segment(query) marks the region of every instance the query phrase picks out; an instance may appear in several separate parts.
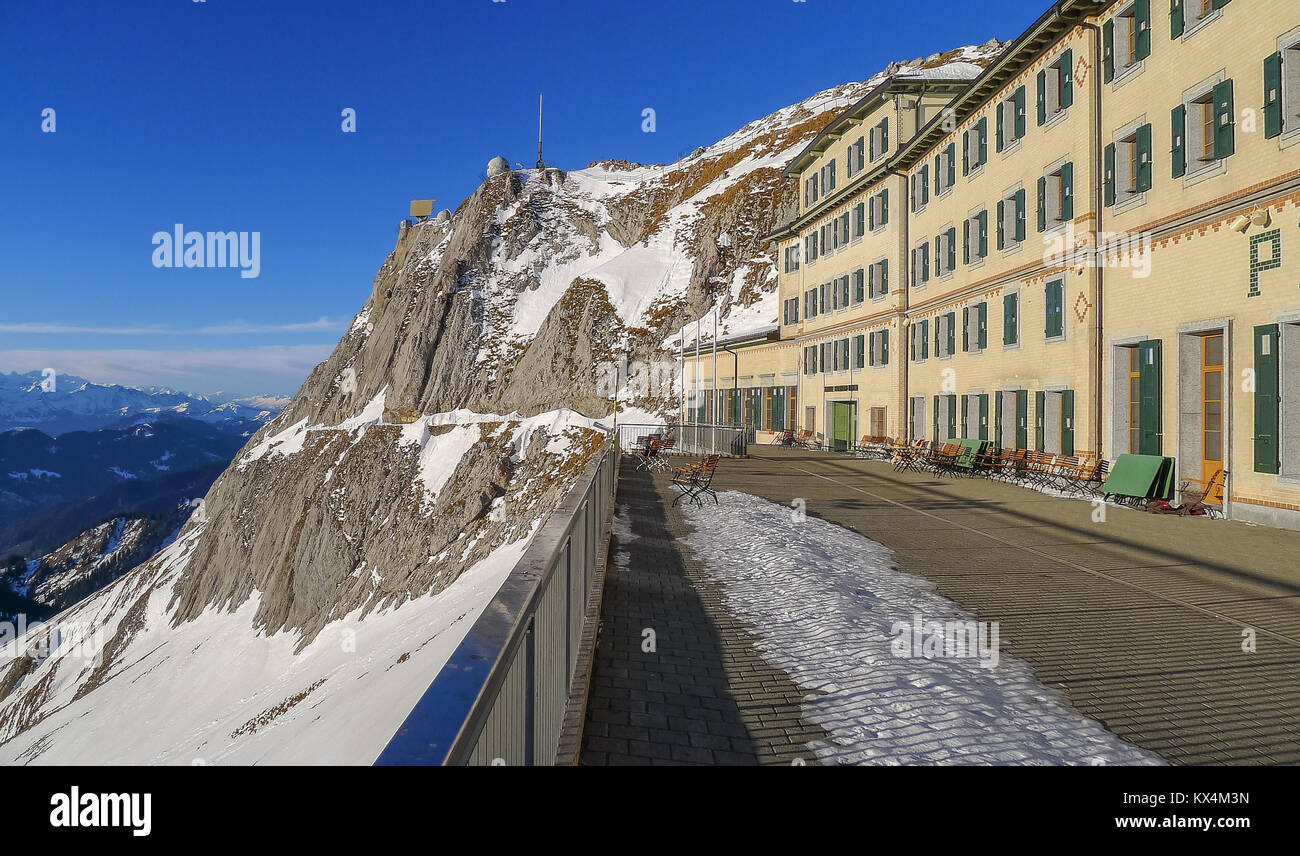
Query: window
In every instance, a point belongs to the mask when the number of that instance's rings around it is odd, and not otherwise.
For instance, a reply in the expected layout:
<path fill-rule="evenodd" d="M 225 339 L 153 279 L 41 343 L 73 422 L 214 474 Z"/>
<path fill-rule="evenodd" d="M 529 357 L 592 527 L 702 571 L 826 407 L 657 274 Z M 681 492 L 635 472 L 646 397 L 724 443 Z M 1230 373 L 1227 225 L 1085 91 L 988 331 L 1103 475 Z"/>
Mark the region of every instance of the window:
<path fill-rule="evenodd" d="M 927 423 L 925 410 L 926 400 L 924 396 L 912 396 L 909 402 L 909 440 L 926 439 L 926 427 Z"/>
<path fill-rule="evenodd" d="M 819 353 L 818 346 L 814 345 L 804 347 L 803 351 L 804 375 L 813 375 L 818 373 L 818 359 Z"/>
<path fill-rule="evenodd" d="M 788 325 L 798 324 L 799 319 L 799 297 L 793 297 L 783 301 L 783 324 Z"/>
<path fill-rule="evenodd" d="M 855 205 L 853 211 L 853 237 L 855 240 L 862 237 L 865 233 L 866 229 L 867 213 L 867 203 L 860 202 Z"/>
<path fill-rule="evenodd" d="M 1045 286 L 1045 337 L 1049 340 L 1064 338 L 1064 280 L 1057 279 L 1047 282 Z"/>
<path fill-rule="evenodd" d="M 861 369 L 865 367 L 865 337 L 862 335 L 857 335 L 854 339 L 853 351 L 854 359 L 854 368 Z"/>
<path fill-rule="evenodd" d="M 936 157 L 934 162 L 935 176 L 935 195 L 941 195 L 950 190 L 955 182 L 955 171 L 956 143 L 951 143 L 942 149 Z"/>
<path fill-rule="evenodd" d="M 800 248 L 798 244 L 785 248 L 784 259 L 784 269 L 785 273 L 792 273 L 798 271 L 800 267 Z"/>
<path fill-rule="evenodd" d="M 816 203 L 819 197 L 819 180 L 817 176 L 812 176 L 805 180 L 805 207 L 810 207 Z"/>
<path fill-rule="evenodd" d="M 963 133 L 963 175 L 967 175 L 980 169 L 987 159 L 987 117 L 982 117 L 975 125 Z"/>
<path fill-rule="evenodd" d="M 867 293 L 866 284 L 866 274 L 865 270 L 860 268 L 853 272 L 852 302 L 855 304 L 860 303 L 865 299 Z"/>
<path fill-rule="evenodd" d="M 875 163 L 889 148 L 888 118 L 884 118 L 870 130 L 870 161 Z"/>
<path fill-rule="evenodd" d="M 1043 125 L 1068 109 L 1073 104 L 1073 61 L 1072 50 L 1065 50 L 1059 58 L 1045 69 L 1039 72 L 1037 80 L 1037 106 L 1038 124 Z"/>
<path fill-rule="evenodd" d="M 956 338 L 956 312 L 952 311 L 936 317 L 934 346 L 936 357 L 941 358 L 951 357 L 955 350 Z"/>
<path fill-rule="evenodd" d="M 934 243 L 934 260 L 935 276 L 940 277 L 952 273 L 956 265 L 956 227 L 950 227 L 936 236 Z"/>
<path fill-rule="evenodd" d="M 820 285 L 818 289 L 819 293 L 818 304 L 820 314 L 829 314 L 835 310 L 831 303 L 833 295 L 833 290 L 829 282 Z"/>
<path fill-rule="evenodd" d="M 1129 359 L 1128 370 L 1128 409 L 1129 417 L 1128 440 L 1128 452 L 1135 454 L 1139 454 L 1141 438 L 1140 418 L 1141 406 L 1141 371 L 1140 367 L 1139 348 L 1135 347 L 1123 348 L 1128 354 Z"/>
<path fill-rule="evenodd" d="M 836 281 L 836 308 L 840 310 L 846 309 L 850 305 L 851 282 L 851 278 L 849 274 L 845 274 Z"/>
<path fill-rule="evenodd" d="M 823 196 L 827 196 L 835 190 L 836 186 L 836 160 L 832 160 L 822 167 L 820 171 L 821 187 L 821 192 Z"/>
<path fill-rule="evenodd" d="M 866 162 L 865 147 L 865 137 L 860 137 L 849 146 L 847 155 L 848 175 L 851 178 L 861 172 L 865 167 Z"/>
<path fill-rule="evenodd" d="M 870 265 L 867 270 L 868 288 L 868 296 L 874 299 L 885 296 L 889 292 L 888 275 L 888 258 L 883 258 Z"/>
<path fill-rule="evenodd" d="M 869 334 L 868 340 L 869 350 L 869 363 L 872 367 L 889 365 L 888 330 L 881 330 Z"/>
<path fill-rule="evenodd" d="M 972 351 L 983 351 L 987 346 L 987 303 L 982 301 L 963 308 L 962 350 L 967 352 Z"/>
<path fill-rule="evenodd" d="M 1152 185 L 1152 127 L 1148 124 L 1139 127 L 1118 141 L 1106 147 L 1105 153 L 1104 204 L 1108 206 L 1124 203 L 1150 189 Z"/>
<path fill-rule="evenodd" d="M 804 297 L 804 315 L 806 319 L 810 319 L 814 318 L 818 315 L 819 305 L 819 290 L 815 287 L 805 292 Z"/>
<path fill-rule="evenodd" d="M 1266 138 L 1273 138 L 1300 129 L 1300 85 L 1300 41 L 1264 59 L 1264 121 Z"/>
<path fill-rule="evenodd" d="M 909 349 L 911 362 L 919 362 L 928 359 L 929 351 L 929 319 L 922 319 L 913 323 L 910 328 L 910 338 Z"/>
<path fill-rule="evenodd" d="M 1073 219 L 1073 165 L 1068 161 L 1038 180 L 1037 205 L 1037 225 L 1040 233 Z"/>
<path fill-rule="evenodd" d="M 924 164 L 911 177 L 911 186 L 912 206 L 914 210 L 921 210 L 928 204 L 929 196 L 929 164 Z"/>
<path fill-rule="evenodd" d="M 1019 307 L 1019 292 L 1003 295 L 1003 346 L 1013 346 L 1019 344 L 1019 329 L 1018 325 Z"/>
<path fill-rule="evenodd" d="M 869 228 L 873 231 L 884 228 L 889 219 L 888 194 L 888 189 L 884 189 L 871 197 L 869 201 L 868 218 Z"/>
<path fill-rule="evenodd" d="M 1137 67 L 1150 53 L 1150 39 L 1151 27 L 1150 0 L 1134 0 L 1103 25 L 1103 81 L 1109 82 Z"/>
<path fill-rule="evenodd" d="M 816 261 L 818 257 L 818 232 L 814 231 L 805 237 L 805 252 L 808 263 L 812 263 Z"/>
<path fill-rule="evenodd" d="M 1171 116 L 1173 144 L 1171 155 L 1173 177 L 1179 177 L 1215 167 L 1220 162 L 1235 152 L 1235 134 L 1233 80 L 1227 79 L 1201 91 L 1173 109 Z"/>
<path fill-rule="evenodd" d="M 963 223 L 963 260 L 965 264 L 977 264 L 988 255 L 988 213 L 986 209 L 972 214 Z"/>
<path fill-rule="evenodd" d="M 930 279 L 929 245 L 927 241 L 915 247 L 912 252 L 912 273 L 913 283 L 917 285 L 924 285 Z"/>
<path fill-rule="evenodd" d="M 998 236 L 997 245 L 999 249 L 1012 249 L 1025 239 L 1025 192 L 1022 188 L 1007 191 L 998 203 L 997 210 L 997 222 Z"/>
<path fill-rule="evenodd" d="M 1218 11 L 1231 0 L 1171 0 L 1171 38 L 1178 38 L 1196 31 L 1200 26 L 1217 17 Z"/>
<path fill-rule="evenodd" d="M 1013 147 L 1025 135 L 1025 86 L 1020 86 L 1008 97 L 999 103 L 996 109 L 996 150 L 1000 152 Z"/>

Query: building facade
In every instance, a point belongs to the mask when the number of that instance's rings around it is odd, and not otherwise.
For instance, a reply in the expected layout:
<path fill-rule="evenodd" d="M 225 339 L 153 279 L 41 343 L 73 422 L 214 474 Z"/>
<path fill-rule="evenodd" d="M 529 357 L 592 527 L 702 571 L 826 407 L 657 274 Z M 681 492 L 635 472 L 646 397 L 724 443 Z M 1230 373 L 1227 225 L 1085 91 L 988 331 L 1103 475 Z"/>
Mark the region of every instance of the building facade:
<path fill-rule="evenodd" d="M 728 420 L 771 430 L 798 428 L 822 433 L 831 447 L 845 447 L 863 435 L 916 439 L 982 438 L 1006 447 L 1115 457 L 1128 452 L 1173 456 L 1181 478 L 1207 478 L 1221 468 L 1229 473 L 1219 500 L 1230 517 L 1300 529 L 1300 263 L 1284 247 L 1300 242 L 1300 3 L 1292 0 L 1065 0 L 1054 5 L 973 80 L 894 77 L 837 118 L 786 170 L 801 192 L 799 217 L 770 236 L 778 265 L 781 315 L 777 332 L 729 346 L 730 395 L 755 404 L 726 412 Z M 712 364 L 686 353 L 689 370 L 712 379 Z M 706 421 L 711 409 L 689 414 Z"/>

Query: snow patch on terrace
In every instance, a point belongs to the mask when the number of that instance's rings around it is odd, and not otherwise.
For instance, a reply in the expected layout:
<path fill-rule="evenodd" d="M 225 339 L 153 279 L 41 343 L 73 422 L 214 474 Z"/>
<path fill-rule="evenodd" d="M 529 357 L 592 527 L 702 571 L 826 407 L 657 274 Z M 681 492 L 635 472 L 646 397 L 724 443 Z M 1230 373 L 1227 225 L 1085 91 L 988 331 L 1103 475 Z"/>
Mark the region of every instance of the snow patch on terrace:
<path fill-rule="evenodd" d="M 752 628 L 765 659 L 814 692 L 804 698 L 803 716 L 832 733 L 831 742 L 809 745 L 819 758 L 829 763 L 899 765 L 908 764 L 1153 765 L 1164 761 L 1126 742 L 1072 709 L 1062 695 L 1038 682 L 1030 665 L 1003 654 L 992 669 L 977 659 L 895 657 L 891 650 L 894 622 L 911 622 L 917 613 L 927 621 L 973 621 L 974 617 L 934 591 L 930 581 L 894 569 L 891 550 L 841 527 L 812 517 L 793 523 L 791 509 L 748 494 L 721 492 L 719 504 L 685 510 L 694 532 L 685 540 L 713 577 L 724 585 L 727 608 Z"/>

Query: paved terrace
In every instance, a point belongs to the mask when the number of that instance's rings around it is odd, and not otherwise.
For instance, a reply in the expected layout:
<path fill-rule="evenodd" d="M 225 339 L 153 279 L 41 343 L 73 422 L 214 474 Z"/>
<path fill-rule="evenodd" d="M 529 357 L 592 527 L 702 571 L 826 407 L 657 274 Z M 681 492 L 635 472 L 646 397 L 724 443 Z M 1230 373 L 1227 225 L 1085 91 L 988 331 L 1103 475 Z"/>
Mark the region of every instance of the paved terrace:
<path fill-rule="evenodd" d="M 853 530 L 892 549 L 899 569 L 933 580 L 939 592 L 986 621 L 1000 621 L 1002 651 L 1033 664 L 1040 682 L 1062 690 L 1076 708 L 1127 740 L 1180 764 L 1295 764 L 1300 756 L 1300 534 L 1233 522 L 1154 515 L 1107 505 L 1105 522 L 1092 522 L 1093 506 L 993 481 L 895 473 L 889 464 L 839 455 L 751 445 L 750 459 L 723 459 L 714 487 L 743 491 L 783 504 L 802 497 L 809 513 Z M 827 735 L 800 717 L 801 688 L 761 660 L 745 627 L 726 612 L 722 594 L 680 541 L 688 526 L 670 504 L 674 494 L 664 474 L 652 478 L 625 460 L 618 504 L 630 508 L 635 541 L 627 568 L 610 567 L 581 763 L 782 763 L 811 756 L 803 744 Z M 641 653 L 641 631 L 648 626 L 658 631 L 658 654 Z M 1256 630 L 1256 652 L 1242 653 L 1242 630 Z"/>

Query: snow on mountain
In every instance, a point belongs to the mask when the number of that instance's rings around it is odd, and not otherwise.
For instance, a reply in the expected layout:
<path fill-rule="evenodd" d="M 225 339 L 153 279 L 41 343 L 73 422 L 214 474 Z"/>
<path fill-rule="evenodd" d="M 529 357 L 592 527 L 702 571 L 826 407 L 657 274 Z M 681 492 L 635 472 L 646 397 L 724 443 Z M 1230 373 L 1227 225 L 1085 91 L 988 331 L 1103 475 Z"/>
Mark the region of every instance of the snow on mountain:
<path fill-rule="evenodd" d="M 649 166 L 601 160 L 582 170 L 521 170 L 492 176 L 446 220 L 404 224 L 364 306 L 329 358 L 314 369 L 291 403 L 253 435 L 169 549 L 0 653 L 0 763 L 368 763 L 373 761 L 554 508 L 606 446 L 603 422 L 614 407 L 606 373 L 624 355 L 641 364 L 663 359 L 661 345 L 676 329 L 718 305 L 724 319 L 775 321 L 775 270 L 762 238 L 797 210 L 795 192 L 779 173 L 812 136 L 884 78 L 835 87 L 757 121 L 671 165 Z M 923 61 L 928 71 L 993 56 L 987 45 Z M 672 408 L 671 389 L 639 393 L 629 404 L 647 412 Z"/>
<path fill-rule="evenodd" d="M 167 413 L 214 423 L 229 423 L 239 420 L 255 423 L 268 421 L 283 405 L 283 400 L 272 397 L 253 397 L 222 402 L 204 396 L 187 394 L 160 387 L 140 388 L 94 383 L 72 375 L 56 375 L 48 379 L 40 372 L 0 373 L 0 431 L 22 428 L 35 428 L 53 436 L 80 430 L 95 430 L 120 424 L 137 417 Z"/>

